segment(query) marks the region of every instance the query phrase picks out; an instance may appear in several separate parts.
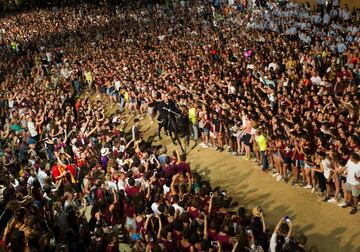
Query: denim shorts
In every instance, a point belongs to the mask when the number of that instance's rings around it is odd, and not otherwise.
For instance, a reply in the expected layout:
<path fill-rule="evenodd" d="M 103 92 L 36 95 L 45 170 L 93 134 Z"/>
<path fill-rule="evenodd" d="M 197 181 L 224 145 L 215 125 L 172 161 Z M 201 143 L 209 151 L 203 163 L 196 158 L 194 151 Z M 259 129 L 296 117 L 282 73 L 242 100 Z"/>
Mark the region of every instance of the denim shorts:
<path fill-rule="evenodd" d="M 295 160 L 296 164 L 296 166 L 300 168 L 304 168 L 305 166 L 304 160 Z"/>

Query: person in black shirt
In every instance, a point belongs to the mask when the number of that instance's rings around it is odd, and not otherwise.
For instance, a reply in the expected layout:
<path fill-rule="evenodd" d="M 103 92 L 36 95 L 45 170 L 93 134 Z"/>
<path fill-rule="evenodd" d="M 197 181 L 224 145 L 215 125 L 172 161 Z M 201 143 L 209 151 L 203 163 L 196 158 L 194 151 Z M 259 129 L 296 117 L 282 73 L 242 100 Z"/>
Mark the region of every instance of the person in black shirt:
<path fill-rule="evenodd" d="M 139 128 L 139 119 L 137 118 L 135 119 L 134 120 L 134 125 L 132 127 L 132 139 L 135 141 L 139 141 L 141 138 L 141 132 Z"/>

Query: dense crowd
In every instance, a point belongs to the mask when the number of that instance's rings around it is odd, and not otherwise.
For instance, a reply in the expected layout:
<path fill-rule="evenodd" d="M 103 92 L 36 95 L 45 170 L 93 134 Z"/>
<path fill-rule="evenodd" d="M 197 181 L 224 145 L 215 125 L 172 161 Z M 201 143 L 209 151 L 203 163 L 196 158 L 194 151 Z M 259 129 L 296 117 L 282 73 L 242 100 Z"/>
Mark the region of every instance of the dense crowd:
<path fill-rule="evenodd" d="M 320 6 L 316 12 L 298 4 L 269 2 L 261 6 L 256 2 L 232 2 L 230 6 L 191 1 L 168 1 L 165 5 L 145 6 L 129 3 L 122 7 L 80 4 L 72 7 L 35 9 L 8 16 L 0 20 L 0 106 L 1 124 L 0 135 L 1 175 L 0 233 L 2 238 L 1 246 L 8 251 L 119 251 L 119 234 L 136 251 L 292 251 L 308 251 L 304 234 L 293 239 L 291 219 L 287 216 L 281 219 L 273 232 L 269 233 L 261 206 L 248 211 L 242 206 L 233 212 L 232 198 L 218 188 L 214 188 L 190 167 L 185 153 L 167 153 L 166 147 L 156 146 L 142 137 L 141 124 L 156 119 L 155 103 L 166 101 L 174 101 L 189 127 L 193 141 L 203 148 L 212 148 L 258 162 L 264 173 L 269 172 L 279 181 L 288 182 L 322 194 L 324 201 L 341 203 L 341 207 L 352 207 L 351 214 L 357 213 L 360 167 L 359 146 L 360 14 L 337 6 Z M 126 131 L 130 121 L 132 130 Z"/>

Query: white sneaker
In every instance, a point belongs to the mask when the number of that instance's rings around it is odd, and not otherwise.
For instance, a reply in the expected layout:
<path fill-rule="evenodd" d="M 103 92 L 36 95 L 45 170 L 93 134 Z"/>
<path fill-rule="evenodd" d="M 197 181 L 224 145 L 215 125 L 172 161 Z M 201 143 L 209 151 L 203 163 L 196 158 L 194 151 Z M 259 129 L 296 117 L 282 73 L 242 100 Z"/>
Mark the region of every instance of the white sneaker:
<path fill-rule="evenodd" d="M 309 185 L 304 186 L 304 189 L 312 189 L 312 186 L 308 184 Z"/>
<path fill-rule="evenodd" d="M 347 204 L 347 202 L 345 201 L 340 201 L 342 202 L 338 203 L 338 206 L 341 207 Z"/>
<path fill-rule="evenodd" d="M 326 202 L 331 203 L 335 203 L 338 201 L 334 198 L 336 197 L 333 197 L 331 198 Z"/>
<path fill-rule="evenodd" d="M 312 188 L 311 193 L 315 193 L 316 189 L 314 188 Z"/>
<path fill-rule="evenodd" d="M 282 178 L 281 174 L 280 176 L 279 174 L 276 178 L 276 181 L 280 181 Z"/>
<path fill-rule="evenodd" d="M 276 172 L 272 174 L 272 177 L 276 177 L 280 174 Z"/>

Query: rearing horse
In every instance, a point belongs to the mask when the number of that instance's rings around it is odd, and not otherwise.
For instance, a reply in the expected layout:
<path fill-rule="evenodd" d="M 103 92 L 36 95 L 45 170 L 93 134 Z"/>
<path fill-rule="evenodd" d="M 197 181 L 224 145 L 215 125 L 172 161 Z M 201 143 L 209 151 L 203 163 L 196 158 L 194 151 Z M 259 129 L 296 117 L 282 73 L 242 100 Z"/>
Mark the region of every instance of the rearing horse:
<path fill-rule="evenodd" d="M 163 127 L 164 129 L 166 134 L 169 133 L 171 139 L 174 145 L 179 144 L 180 146 L 182 151 L 184 151 L 179 135 L 179 124 L 181 116 L 182 116 L 174 103 L 170 105 L 165 103 L 161 103 L 159 104 L 157 120 L 158 124 L 158 135 L 160 140 L 161 138 L 161 131 Z"/>

